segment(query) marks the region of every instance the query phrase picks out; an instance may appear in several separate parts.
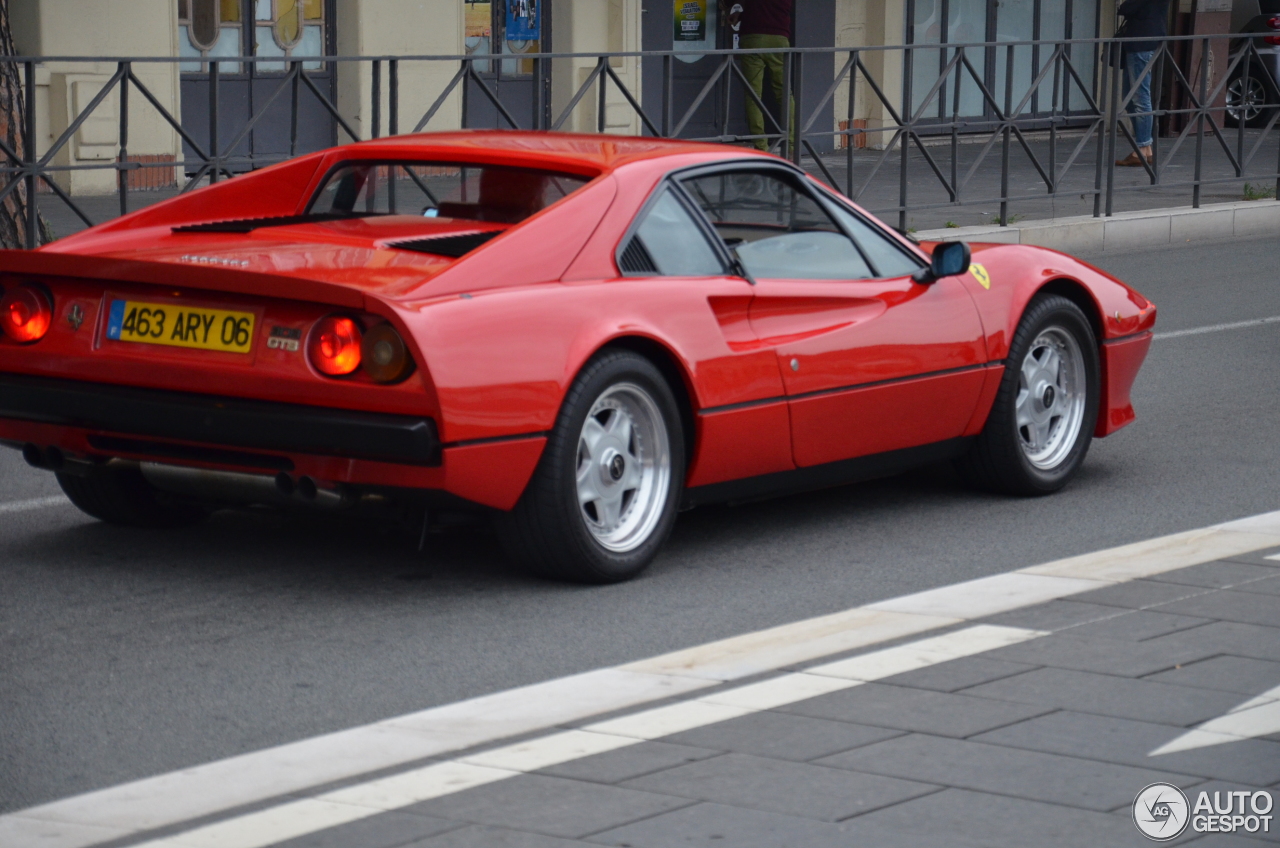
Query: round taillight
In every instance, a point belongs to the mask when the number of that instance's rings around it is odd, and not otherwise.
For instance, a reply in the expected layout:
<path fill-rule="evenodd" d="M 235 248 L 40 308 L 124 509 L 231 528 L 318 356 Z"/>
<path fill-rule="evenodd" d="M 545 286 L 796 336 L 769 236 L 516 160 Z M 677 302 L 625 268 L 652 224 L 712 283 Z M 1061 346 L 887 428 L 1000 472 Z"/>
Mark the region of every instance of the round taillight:
<path fill-rule="evenodd" d="M 361 344 L 362 336 L 359 326 L 350 318 L 338 316 L 329 316 L 317 322 L 310 335 L 307 348 L 309 360 L 315 368 L 326 375 L 341 376 L 354 372 L 361 365 Z"/>
<path fill-rule="evenodd" d="M 1280 16 L 1275 16 L 1270 18 L 1269 18 L 1266 24 L 1270 29 L 1276 30 L 1280 30 Z"/>
<path fill-rule="evenodd" d="M 362 345 L 362 357 L 364 370 L 374 382 L 389 383 L 402 379 L 412 367 L 412 362 L 403 339 L 391 324 L 383 323 L 374 327 L 365 334 Z"/>
<path fill-rule="evenodd" d="M 6 336 L 20 343 L 27 343 L 39 340 L 46 334 L 52 321 L 52 308 L 46 296 L 35 287 L 24 285 L 11 289 L 0 298 L 0 326 Z"/>

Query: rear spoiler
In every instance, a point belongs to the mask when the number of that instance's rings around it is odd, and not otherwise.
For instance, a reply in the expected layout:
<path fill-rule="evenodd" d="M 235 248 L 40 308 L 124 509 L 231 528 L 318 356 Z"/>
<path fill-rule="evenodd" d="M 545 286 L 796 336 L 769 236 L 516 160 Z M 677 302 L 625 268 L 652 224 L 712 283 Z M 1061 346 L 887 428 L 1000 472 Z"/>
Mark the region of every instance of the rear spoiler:
<path fill-rule="evenodd" d="M 362 292 L 339 285 L 289 276 L 245 270 L 231 265 L 214 264 L 193 256 L 190 264 L 51 252 L 42 250 L 13 250 L 0 250 L 0 273 L 53 276 L 198 289 L 322 303 L 349 309 L 366 309 L 366 298 Z"/>

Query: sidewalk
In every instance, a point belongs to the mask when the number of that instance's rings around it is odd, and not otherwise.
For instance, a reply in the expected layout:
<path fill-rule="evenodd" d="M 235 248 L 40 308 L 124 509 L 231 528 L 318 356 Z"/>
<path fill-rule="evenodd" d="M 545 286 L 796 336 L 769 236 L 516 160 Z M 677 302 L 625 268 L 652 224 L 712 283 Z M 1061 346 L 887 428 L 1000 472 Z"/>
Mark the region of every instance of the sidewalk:
<path fill-rule="evenodd" d="M 1056 160 L 1061 187 L 1059 196 L 1047 198 L 1045 183 L 1015 138 L 1010 142 L 1010 221 L 1092 215 L 1097 139 L 1088 141 L 1064 177 L 1060 171 L 1083 136 L 1064 132 L 1058 138 Z M 917 230 L 998 223 L 999 201 L 982 200 L 1000 195 L 1001 143 L 996 141 L 961 194 L 962 205 L 909 212 L 908 227 Z M 1272 132 L 1238 179 L 1215 138 L 1206 134 L 1201 179 L 1230 181 L 1202 186 L 1202 204 L 1245 200 L 1245 183 L 1254 191 L 1275 196 L 1275 179 L 1250 175 L 1275 174 L 1280 130 Z M 1115 212 L 1191 206 L 1193 188 L 1154 186 L 1143 168 L 1117 168 L 1113 206 Z M 898 220 L 900 150 L 892 150 L 857 201 L 895 227 Z M 912 205 L 947 204 L 948 194 L 919 149 L 912 145 L 908 154 L 908 202 Z M 1161 139 L 1161 182 L 1186 182 L 1194 178 L 1195 137 L 1188 137 L 1170 162 L 1165 159 L 1174 139 Z M 50 194 L 40 194 L 39 206 L 58 238 L 81 231 L 86 226 L 60 199 Z M 96 224 L 119 215 L 117 195 L 73 198 Z M 854 192 L 860 191 L 884 151 L 854 150 Z M 984 145 L 976 140 L 990 135 L 976 136 L 957 146 L 956 171 L 961 182 Z M 177 195 L 177 189 L 129 192 L 130 212 Z M 822 156 L 822 162 L 843 192 L 846 187 L 846 155 L 842 152 Z M 931 142 L 927 150 L 944 174 L 950 176 L 951 145 Z M 1050 142 L 1043 133 L 1028 143 L 1043 167 L 1048 167 Z M 1247 130 L 1244 148 L 1246 156 L 1258 139 L 1259 130 Z M 806 156 L 805 167 L 815 177 L 826 180 L 817 164 Z M 1237 140 L 1235 129 L 1223 132 L 1234 151 Z"/>
<path fill-rule="evenodd" d="M 1262 739 L 1231 735 L 1179 741 L 1191 726 L 1216 719 L 1266 691 L 1273 724 L 1280 700 L 1280 566 L 1267 551 L 1182 569 L 986 618 L 983 623 L 1047 634 L 1010 645 L 577 760 L 400 809 L 279 844 L 291 848 L 462 848 L 472 846 L 669 848 L 683 845 L 745 848 L 962 845 L 989 848 L 1145 845 L 1130 818 L 1135 795 L 1149 783 L 1170 781 L 1194 799 L 1199 791 L 1280 789 L 1280 724 Z M 1200 836 L 1195 844 L 1244 847 L 1280 844 L 1280 827 L 1274 819 L 1269 834 Z M 1172 744 L 1186 749 L 1152 757 L 1151 751 Z M 1197 838 L 1189 829 L 1177 842 Z"/>

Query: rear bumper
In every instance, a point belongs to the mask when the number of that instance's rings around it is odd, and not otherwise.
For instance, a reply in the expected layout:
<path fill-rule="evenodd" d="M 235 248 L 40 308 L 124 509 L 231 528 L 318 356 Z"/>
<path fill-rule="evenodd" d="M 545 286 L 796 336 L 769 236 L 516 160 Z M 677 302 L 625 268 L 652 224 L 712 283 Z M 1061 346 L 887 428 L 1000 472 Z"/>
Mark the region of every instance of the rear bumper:
<path fill-rule="evenodd" d="M 66 426 L 127 436 L 200 443 L 224 448 L 273 453 L 300 453 L 423 466 L 441 465 L 441 446 L 433 419 L 230 398 L 0 373 L 0 418 Z"/>

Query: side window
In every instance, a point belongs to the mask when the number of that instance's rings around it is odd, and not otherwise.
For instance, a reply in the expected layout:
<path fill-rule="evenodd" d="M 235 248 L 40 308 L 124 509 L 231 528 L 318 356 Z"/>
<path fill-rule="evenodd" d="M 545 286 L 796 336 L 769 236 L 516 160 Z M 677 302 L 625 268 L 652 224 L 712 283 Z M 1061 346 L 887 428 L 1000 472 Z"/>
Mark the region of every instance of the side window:
<path fill-rule="evenodd" d="M 685 180 L 683 184 L 710 220 L 727 245 L 735 250 L 750 274 L 762 278 L 803 279 L 857 279 L 875 276 L 861 253 L 814 198 L 784 178 L 766 173 L 743 171 L 717 174 Z"/>
<path fill-rule="evenodd" d="M 715 276 L 725 273 L 725 269 L 717 253 L 688 209 L 669 189 L 664 189 L 662 194 L 646 212 L 643 220 L 619 260 L 625 274 L 656 274 L 665 276 Z"/>
<path fill-rule="evenodd" d="M 906 276 L 912 274 L 922 267 L 922 263 L 915 257 L 910 255 L 885 234 L 842 205 L 832 202 L 832 206 L 838 219 L 854 237 L 863 252 L 875 267 L 876 276 L 883 278 Z"/>

